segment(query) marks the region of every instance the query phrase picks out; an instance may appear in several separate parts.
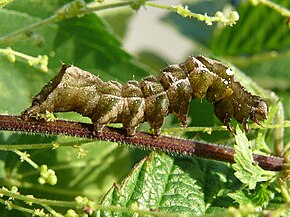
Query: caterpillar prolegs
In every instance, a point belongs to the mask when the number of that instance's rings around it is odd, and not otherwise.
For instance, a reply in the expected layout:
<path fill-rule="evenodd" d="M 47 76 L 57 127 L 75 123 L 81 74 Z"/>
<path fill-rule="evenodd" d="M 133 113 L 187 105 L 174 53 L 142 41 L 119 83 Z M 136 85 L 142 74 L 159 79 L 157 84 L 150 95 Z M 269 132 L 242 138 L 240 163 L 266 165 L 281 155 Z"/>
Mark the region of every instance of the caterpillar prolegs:
<path fill-rule="evenodd" d="M 140 123 L 147 121 L 152 129 L 155 136 L 159 135 L 166 116 L 170 113 L 174 113 L 179 120 L 182 126 L 186 126 L 188 110 L 190 101 L 195 98 L 201 99 L 205 97 L 208 101 L 214 104 L 214 111 L 217 117 L 226 125 L 228 130 L 232 132 L 230 122 L 231 118 L 235 118 L 239 122 L 243 124 L 243 128 L 247 131 L 249 118 L 259 124 L 263 120 L 267 119 L 268 107 L 266 102 L 261 97 L 253 95 L 245 90 L 236 79 L 233 72 L 225 65 L 217 61 L 201 56 L 190 57 L 183 63 L 176 65 L 171 65 L 161 70 L 160 75 L 156 77 L 152 76 L 146 77 L 140 82 L 132 80 L 122 85 L 116 81 L 110 81 L 104 82 L 99 77 L 75 67 L 63 65 L 60 71 L 34 98 L 31 107 L 24 111 L 23 117 L 33 117 L 48 112 L 59 112 L 74 111 L 92 119 L 95 133 L 101 133 L 105 125 L 111 123 L 122 123 L 129 136 L 133 136 Z"/>

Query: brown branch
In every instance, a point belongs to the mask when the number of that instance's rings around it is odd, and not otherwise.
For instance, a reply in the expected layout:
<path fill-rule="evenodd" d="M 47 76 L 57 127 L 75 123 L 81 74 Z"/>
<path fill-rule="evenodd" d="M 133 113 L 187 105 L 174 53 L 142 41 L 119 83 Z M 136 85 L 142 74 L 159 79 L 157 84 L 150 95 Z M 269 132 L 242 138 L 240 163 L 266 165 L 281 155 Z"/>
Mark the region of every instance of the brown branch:
<path fill-rule="evenodd" d="M 166 136 L 160 136 L 155 139 L 152 135 L 140 132 L 136 132 L 135 137 L 125 137 L 126 133 L 124 129 L 106 127 L 103 131 L 101 135 L 93 135 L 93 125 L 75 122 L 61 120 L 57 120 L 53 122 L 47 122 L 39 120 L 29 119 L 31 120 L 23 120 L 20 116 L 0 115 L 0 130 L 17 131 L 38 133 L 62 135 L 81 137 L 115 142 L 123 144 L 128 144 L 136 147 L 149 149 L 152 150 L 163 151 L 170 154 L 176 154 L 184 156 L 194 156 L 227 162 L 234 163 L 234 149 L 223 146 L 197 142 L 189 140 L 174 138 Z M 264 169 L 276 171 L 282 170 L 285 165 L 284 159 L 276 157 L 258 155 L 254 154 L 253 157 L 256 162 Z"/>

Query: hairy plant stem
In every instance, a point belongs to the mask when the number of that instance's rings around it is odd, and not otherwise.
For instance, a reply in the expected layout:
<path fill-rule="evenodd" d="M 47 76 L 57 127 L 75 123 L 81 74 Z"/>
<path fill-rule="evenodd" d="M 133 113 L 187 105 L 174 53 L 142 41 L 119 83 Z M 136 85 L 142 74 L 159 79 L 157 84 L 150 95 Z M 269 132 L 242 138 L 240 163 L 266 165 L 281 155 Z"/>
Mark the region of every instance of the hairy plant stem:
<path fill-rule="evenodd" d="M 222 161 L 232 163 L 234 163 L 234 149 L 213 144 L 203 143 L 182 139 L 165 136 L 160 136 L 156 138 L 149 134 L 137 132 L 134 137 L 127 137 L 124 129 L 106 127 L 100 135 L 95 135 L 93 132 L 93 125 L 89 124 L 67 121 L 61 120 L 57 120 L 53 122 L 46 122 L 43 120 L 37 120 L 33 119 L 27 120 L 23 120 L 20 116 L 0 115 L 0 130 L 16 131 L 37 133 L 61 135 L 73 136 L 99 140 L 111 141 L 123 144 L 131 145 L 132 147 L 143 148 L 151 150 L 162 151 L 171 154 L 192 157 L 194 156 Z M 276 171 L 282 170 L 285 166 L 285 162 L 283 158 L 253 154 L 254 160 L 264 169 Z"/>

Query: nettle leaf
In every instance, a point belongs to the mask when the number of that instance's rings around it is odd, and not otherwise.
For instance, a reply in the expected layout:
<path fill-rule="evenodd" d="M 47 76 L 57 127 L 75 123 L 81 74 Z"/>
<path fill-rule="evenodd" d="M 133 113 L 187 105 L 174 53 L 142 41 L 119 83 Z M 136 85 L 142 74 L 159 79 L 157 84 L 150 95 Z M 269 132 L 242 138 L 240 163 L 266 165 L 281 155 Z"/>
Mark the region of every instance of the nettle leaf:
<path fill-rule="evenodd" d="M 232 56 L 244 54 L 254 54 L 259 52 L 275 50 L 276 51 L 281 51 L 290 46 L 289 40 L 290 36 L 288 27 L 283 16 L 272 9 L 264 5 L 254 6 L 248 1 L 239 4 L 237 8 L 240 16 L 240 18 L 236 25 L 232 27 L 228 27 L 218 26 L 215 30 L 211 45 L 213 52 L 219 55 L 225 55 Z M 290 6 L 290 1 L 278 0 L 275 2 L 287 8 Z"/>
<path fill-rule="evenodd" d="M 204 194 L 201 187 L 195 179 L 191 178 L 189 174 L 181 168 L 174 164 L 174 159 L 164 154 L 158 154 L 153 152 L 150 156 L 141 161 L 134 169 L 130 175 L 124 180 L 120 188 L 114 186 L 102 200 L 103 205 L 109 205 L 132 207 L 138 207 L 138 209 L 149 210 L 157 210 L 178 213 L 201 215 L 205 213 L 205 209 Z M 102 216 L 106 215 L 114 215 L 114 213 L 100 212 L 97 214 Z M 189 165 L 188 170 L 192 170 Z"/>
<path fill-rule="evenodd" d="M 128 207 L 132 213 L 135 210 L 140 210 L 140 214 L 144 211 L 150 211 L 167 212 L 179 214 L 201 215 L 213 212 L 217 210 L 221 211 L 232 202 L 226 194 L 232 189 L 236 189 L 240 186 L 238 180 L 231 176 L 232 172 L 230 166 L 224 163 L 216 162 L 200 159 L 190 159 L 174 158 L 163 153 L 159 154 L 153 151 L 150 155 L 137 164 L 127 178 L 126 177 L 120 186 L 114 185 L 103 198 L 101 202 L 102 205 L 120 207 Z M 115 211 L 97 211 L 95 216 L 114 216 L 120 214 Z"/>
<path fill-rule="evenodd" d="M 273 198 L 274 194 L 273 192 L 267 189 L 268 185 L 266 184 L 259 184 L 255 190 L 254 192 L 250 191 L 247 189 L 241 190 L 234 193 L 229 193 L 228 195 L 238 203 L 241 205 L 245 205 L 250 204 L 254 205 L 256 207 L 266 207 L 269 203 L 269 201 Z"/>
<path fill-rule="evenodd" d="M 235 162 L 232 166 L 235 171 L 236 169 L 235 175 L 239 180 L 251 189 L 255 189 L 257 183 L 259 182 L 263 182 L 268 181 L 274 177 L 275 177 L 276 173 L 272 171 L 266 171 L 264 170 L 255 163 L 252 156 L 252 151 L 251 144 L 248 140 L 246 136 L 237 125 L 235 138 L 236 140 L 236 145 L 234 145 L 235 152 L 234 157 Z"/>
<path fill-rule="evenodd" d="M 149 73 L 140 66 L 127 52 L 122 49 L 122 45 L 112 32 L 111 33 L 100 18 L 92 14 L 80 18 L 76 18 L 64 21 L 59 24 L 59 28 L 53 44 L 54 50 L 56 54 L 52 60 L 54 65 L 56 65 L 59 69 L 59 59 L 68 64 L 73 64 L 83 69 L 99 75 L 104 81 L 113 80 L 124 82 L 133 78 L 134 77 L 138 80 L 149 74 Z M 71 52 L 67 52 L 68 49 Z"/>

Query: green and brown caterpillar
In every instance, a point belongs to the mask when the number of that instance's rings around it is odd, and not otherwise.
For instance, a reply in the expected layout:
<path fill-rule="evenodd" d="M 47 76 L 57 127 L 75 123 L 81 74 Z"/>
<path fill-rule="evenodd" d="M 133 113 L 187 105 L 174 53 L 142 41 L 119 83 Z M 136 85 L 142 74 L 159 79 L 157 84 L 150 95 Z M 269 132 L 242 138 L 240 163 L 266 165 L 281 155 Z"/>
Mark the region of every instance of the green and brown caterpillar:
<path fill-rule="evenodd" d="M 159 135 L 166 116 L 170 113 L 174 113 L 179 120 L 182 126 L 186 126 L 189 104 L 192 99 L 196 98 L 200 99 L 205 97 L 210 102 L 214 104 L 214 111 L 217 117 L 226 125 L 228 130 L 232 132 L 230 122 L 231 118 L 235 118 L 239 122 L 243 124 L 243 128 L 247 131 L 249 118 L 259 124 L 263 120 L 267 119 L 268 107 L 266 102 L 261 97 L 253 95 L 245 90 L 236 79 L 233 72 L 225 65 L 217 61 L 202 56 L 190 57 L 184 62 L 178 65 L 171 65 L 161 70 L 160 76 L 150 76 L 145 78 L 140 82 L 133 80 L 129 81 L 123 85 L 115 81 L 110 81 L 104 82 L 97 76 L 73 66 L 68 67 L 64 64 L 59 73 L 34 97 L 31 107 L 24 111 L 23 118 L 33 117 L 48 112 L 59 112 L 74 111 L 92 119 L 95 133 L 101 133 L 105 125 L 111 123 L 122 123 L 129 136 L 133 136 L 140 123 L 147 121 L 152 129 L 155 136 Z"/>

